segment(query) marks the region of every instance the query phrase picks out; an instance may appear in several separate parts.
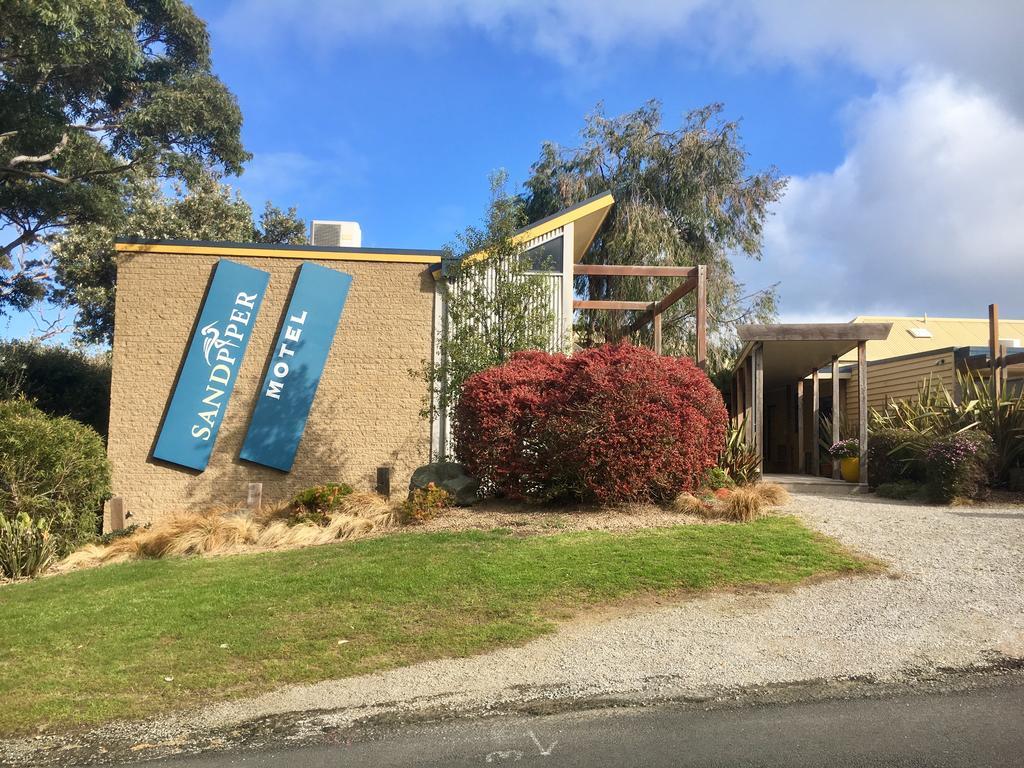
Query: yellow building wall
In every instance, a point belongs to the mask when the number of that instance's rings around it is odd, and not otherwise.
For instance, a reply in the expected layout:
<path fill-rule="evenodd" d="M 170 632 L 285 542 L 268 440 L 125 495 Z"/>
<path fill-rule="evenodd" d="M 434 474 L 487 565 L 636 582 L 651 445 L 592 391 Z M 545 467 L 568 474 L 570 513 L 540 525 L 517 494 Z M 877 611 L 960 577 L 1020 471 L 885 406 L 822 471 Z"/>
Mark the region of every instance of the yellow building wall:
<path fill-rule="evenodd" d="M 929 381 L 942 384 L 952 393 L 955 381 L 953 349 L 946 349 L 914 356 L 869 362 L 867 371 L 868 395 L 868 410 L 883 410 L 887 404 L 894 400 L 915 398 L 922 383 Z M 857 424 L 859 417 L 859 379 L 857 367 L 853 366 L 851 378 L 846 382 L 846 410 L 850 424 Z"/>
<path fill-rule="evenodd" d="M 408 374 L 432 356 L 434 282 L 424 264 L 306 259 L 351 274 L 353 282 L 291 473 L 242 462 L 238 457 L 300 260 L 264 257 L 231 257 L 234 261 L 269 272 L 271 277 L 208 467 L 201 473 L 153 461 L 150 455 L 214 267 L 221 255 L 130 253 L 119 258 L 108 454 L 113 466 L 113 493 L 124 498 L 132 523 L 147 523 L 176 510 L 197 509 L 215 504 L 236 505 L 245 502 L 248 482 L 262 482 L 264 503 L 288 499 L 297 491 L 318 483 L 344 481 L 366 490 L 375 487 L 377 466 L 392 466 L 392 490 L 403 494 L 414 468 L 429 460 L 429 423 L 420 417 L 426 385 Z"/>

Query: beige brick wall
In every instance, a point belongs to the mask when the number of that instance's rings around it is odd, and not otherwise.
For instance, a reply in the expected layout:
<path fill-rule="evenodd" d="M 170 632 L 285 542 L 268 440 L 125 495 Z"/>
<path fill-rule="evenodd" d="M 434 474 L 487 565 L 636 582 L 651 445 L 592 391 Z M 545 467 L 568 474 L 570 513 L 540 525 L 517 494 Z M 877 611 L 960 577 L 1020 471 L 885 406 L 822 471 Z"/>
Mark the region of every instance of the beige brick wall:
<path fill-rule="evenodd" d="M 113 493 L 124 498 L 133 523 L 146 523 L 176 510 L 244 502 L 248 482 L 262 482 L 264 502 L 288 498 L 298 490 L 322 482 L 345 481 L 362 488 L 373 489 L 378 465 L 392 466 L 392 492 L 403 493 L 413 469 L 429 459 L 429 424 L 419 417 L 425 386 L 407 373 L 431 355 L 434 283 L 425 265 L 358 261 L 310 261 L 351 274 L 353 282 L 291 473 L 285 473 L 240 461 L 238 456 L 300 259 L 232 256 L 231 260 L 269 272 L 271 277 L 207 470 L 199 473 L 152 460 L 151 452 L 211 274 L 218 255 L 123 254 L 119 258 L 108 454 L 113 465 Z"/>

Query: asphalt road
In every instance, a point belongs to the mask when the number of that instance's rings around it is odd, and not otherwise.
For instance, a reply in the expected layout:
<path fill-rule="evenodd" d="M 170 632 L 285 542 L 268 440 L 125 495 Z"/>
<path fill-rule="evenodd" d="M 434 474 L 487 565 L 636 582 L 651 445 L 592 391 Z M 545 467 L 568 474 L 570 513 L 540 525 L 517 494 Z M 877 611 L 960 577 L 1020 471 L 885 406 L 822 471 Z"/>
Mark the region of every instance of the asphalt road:
<path fill-rule="evenodd" d="M 355 741 L 340 733 L 333 743 L 170 760 L 159 764 L 168 768 L 209 768 L 281 766 L 292 768 L 325 768 L 407 766 L 543 766 L 553 768 L 573 766 L 782 766 L 789 768 L 804 766 L 925 766 L 1024 767 L 1024 684 L 1016 682 L 962 693 L 701 710 L 690 707 L 660 707 L 606 710 L 532 717 L 499 717 L 395 728 Z"/>

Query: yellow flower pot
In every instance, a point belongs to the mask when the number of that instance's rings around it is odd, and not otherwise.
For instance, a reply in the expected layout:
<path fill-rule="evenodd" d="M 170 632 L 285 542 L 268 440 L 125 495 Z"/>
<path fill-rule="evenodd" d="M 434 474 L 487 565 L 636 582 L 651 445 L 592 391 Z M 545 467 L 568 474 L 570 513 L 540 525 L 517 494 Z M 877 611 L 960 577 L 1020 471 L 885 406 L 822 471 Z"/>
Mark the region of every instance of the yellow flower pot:
<path fill-rule="evenodd" d="M 852 457 L 850 458 L 842 458 L 840 461 L 840 473 L 843 480 L 849 483 L 858 483 L 860 476 L 859 457 Z"/>

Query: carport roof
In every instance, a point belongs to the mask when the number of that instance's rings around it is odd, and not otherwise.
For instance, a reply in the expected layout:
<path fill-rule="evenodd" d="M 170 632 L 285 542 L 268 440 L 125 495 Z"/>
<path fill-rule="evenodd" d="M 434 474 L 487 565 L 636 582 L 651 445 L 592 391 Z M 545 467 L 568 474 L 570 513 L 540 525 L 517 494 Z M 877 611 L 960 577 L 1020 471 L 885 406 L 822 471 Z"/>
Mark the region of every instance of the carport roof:
<path fill-rule="evenodd" d="M 763 351 L 764 388 L 768 389 L 798 382 L 815 370 L 830 366 L 833 356 L 838 357 L 856 348 L 860 342 L 887 339 L 892 323 L 824 323 L 820 324 L 774 324 L 742 325 L 737 328 L 743 347 L 734 367 L 734 371 L 739 368 L 756 345 L 761 344 Z"/>

